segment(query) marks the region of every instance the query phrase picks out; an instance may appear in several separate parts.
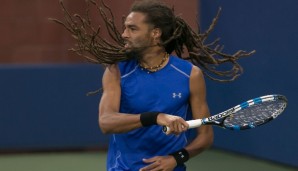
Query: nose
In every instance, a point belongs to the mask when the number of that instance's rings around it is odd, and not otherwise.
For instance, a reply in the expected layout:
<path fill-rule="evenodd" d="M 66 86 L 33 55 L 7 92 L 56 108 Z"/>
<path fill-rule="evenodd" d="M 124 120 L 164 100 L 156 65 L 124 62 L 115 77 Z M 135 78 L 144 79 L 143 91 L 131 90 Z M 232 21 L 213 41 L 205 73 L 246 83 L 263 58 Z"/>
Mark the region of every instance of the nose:
<path fill-rule="evenodd" d="M 124 30 L 121 36 L 123 36 L 121 37 L 125 39 L 128 38 L 128 36 L 127 29 L 124 29 Z"/>

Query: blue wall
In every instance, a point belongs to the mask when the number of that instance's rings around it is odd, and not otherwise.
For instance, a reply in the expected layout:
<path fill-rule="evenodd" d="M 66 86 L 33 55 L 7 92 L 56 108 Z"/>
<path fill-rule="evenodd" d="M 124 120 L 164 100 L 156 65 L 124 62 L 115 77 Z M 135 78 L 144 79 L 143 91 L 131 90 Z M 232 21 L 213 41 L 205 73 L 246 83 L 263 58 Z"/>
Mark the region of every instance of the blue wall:
<path fill-rule="evenodd" d="M 222 9 L 221 16 L 215 30 L 212 34 L 211 40 L 217 37 L 221 37 L 221 41 L 225 46 L 225 52 L 232 53 L 239 49 L 252 50 L 257 50 L 256 54 L 251 57 L 240 60 L 245 70 L 243 75 L 239 79 L 234 82 L 225 84 L 214 82 L 207 80 L 208 90 L 208 99 L 211 111 L 214 114 L 220 112 L 248 99 L 269 94 L 282 94 L 287 96 L 289 103 L 287 109 L 279 118 L 268 124 L 255 129 L 237 132 L 223 130 L 219 128 L 215 128 L 215 147 L 226 149 L 298 167 L 298 132 L 297 116 L 298 78 L 295 73 L 298 73 L 298 55 L 296 51 L 298 48 L 297 42 L 298 38 L 298 1 L 294 0 L 276 1 L 267 0 L 261 1 L 241 0 L 243 1 L 233 0 L 226 1 L 218 0 L 201 0 L 201 26 L 205 31 L 211 22 L 212 18 L 216 15 L 217 10 L 221 5 Z"/>
<path fill-rule="evenodd" d="M 57 149 L 62 149 L 102 147 L 106 147 L 108 138 L 102 135 L 98 127 L 98 103 L 100 95 L 92 96 L 86 96 L 87 92 L 101 88 L 102 67 L 93 65 L 21 65 L 1 65 L 0 71 L 0 150 L 34 150 Z"/>

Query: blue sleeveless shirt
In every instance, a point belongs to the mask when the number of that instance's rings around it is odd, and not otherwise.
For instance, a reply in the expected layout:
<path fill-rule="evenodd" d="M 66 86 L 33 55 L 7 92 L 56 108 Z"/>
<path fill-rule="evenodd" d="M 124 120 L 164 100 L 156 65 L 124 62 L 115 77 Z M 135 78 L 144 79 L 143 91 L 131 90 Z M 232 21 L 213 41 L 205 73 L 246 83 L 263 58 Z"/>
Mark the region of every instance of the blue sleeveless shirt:
<path fill-rule="evenodd" d="M 192 68 L 192 63 L 171 55 L 168 64 L 163 68 L 157 72 L 149 73 L 141 68 L 136 60 L 131 60 L 119 63 L 118 65 L 121 73 L 121 94 L 120 113 L 139 114 L 144 112 L 157 111 L 168 114 L 176 115 L 186 119 L 191 115 L 189 103 L 190 90 L 189 81 L 190 75 Z M 149 164 L 145 163 L 141 160 L 145 158 L 147 159 L 156 156 L 164 156 L 183 148 L 187 143 L 187 138 L 185 133 L 180 134 L 179 136 L 171 135 L 167 136 L 162 131 L 162 127 L 157 125 L 139 128 L 126 133 L 116 134 L 112 134 L 110 141 L 107 162 L 107 170 L 112 171 L 136 171 Z M 185 171 L 185 166 L 175 167 L 175 171 Z"/>

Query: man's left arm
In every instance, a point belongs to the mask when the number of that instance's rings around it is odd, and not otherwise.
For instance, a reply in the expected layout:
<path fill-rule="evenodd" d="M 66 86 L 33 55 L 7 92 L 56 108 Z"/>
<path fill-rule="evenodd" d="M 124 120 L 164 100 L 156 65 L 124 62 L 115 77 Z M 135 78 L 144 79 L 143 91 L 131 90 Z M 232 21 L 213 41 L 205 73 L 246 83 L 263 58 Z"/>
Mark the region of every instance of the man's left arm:
<path fill-rule="evenodd" d="M 199 68 L 194 66 L 191 73 L 190 80 L 190 102 L 192 109 L 193 119 L 197 119 L 210 116 L 208 106 L 206 100 L 206 91 L 204 77 L 202 72 Z M 197 128 L 197 135 L 191 143 L 184 148 L 188 153 L 190 158 L 197 155 L 212 145 L 213 141 L 213 131 L 212 126 L 203 126 Z M 176 160 L 173 155 L 169 155 L 165 156 L 158 156 L 148 159 L 144 159 L 144 162 L 149 164 L 139 170 L 141 171 L 158 170 L 173 170 L 176 165 L 179 164 L 179 160 L 180 159 Z M 181 155 L 178 150 L 177 154 Z M 180 161 L 184 162 L 183 159 Z M 176 149 L 179 150 L 181 149 Z"/>
<path fill-rule="evenodd" d="M 203 118 L 211 116 L 210 115 L 208 105 L 206 99 L 206 87 L 204 77 L 202 72 L 198 67 L 194 66 L 191 73 L 190 80 L 190 103 L 192 110 L 193 115 L 193 119 L 199 119 Z M 196 128 L 197 132 L 197 135 L 191 143 L 185 147 L 185 148 L 189 154 L 189 157 L 192 157 L 200 153 L 211 146 L 213 142 L 213 130 L 212 126 L 208 125 L 205 125 L 198 128 Z"/>

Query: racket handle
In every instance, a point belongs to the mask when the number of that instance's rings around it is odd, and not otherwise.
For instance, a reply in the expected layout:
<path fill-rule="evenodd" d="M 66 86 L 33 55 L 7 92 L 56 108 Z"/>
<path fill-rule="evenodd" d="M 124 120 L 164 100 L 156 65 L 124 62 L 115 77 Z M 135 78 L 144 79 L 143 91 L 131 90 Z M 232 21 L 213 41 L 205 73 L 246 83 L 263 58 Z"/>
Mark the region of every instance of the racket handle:
<path fill-rule="evenodd" d="M 197 120 L 193 120 L 185 121 L 188 123 L 189 127 L 188 129 L 199 127 L 202 125 L 202 119 L 195 119 Z M 162 131 L 166 134 L 168 135 L 170 131 L 170 128 L 166 126 L 163 126 L 163 127 Z"/>
<path fill-rule="evenodd" d="M 189 129 L 199 127 L 202 125 L 202 119 L 196 119 L 194 120 L 190 120 L 186 122 L 189 124 Z"/>

